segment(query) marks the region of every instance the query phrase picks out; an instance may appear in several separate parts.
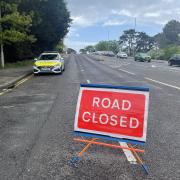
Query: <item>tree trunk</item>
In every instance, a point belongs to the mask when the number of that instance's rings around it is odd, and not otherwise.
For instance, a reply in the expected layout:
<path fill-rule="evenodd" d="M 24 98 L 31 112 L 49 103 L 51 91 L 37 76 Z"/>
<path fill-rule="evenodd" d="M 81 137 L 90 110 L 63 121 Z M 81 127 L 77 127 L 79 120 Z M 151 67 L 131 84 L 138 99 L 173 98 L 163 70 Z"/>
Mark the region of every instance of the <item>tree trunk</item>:
<path fill-rule="evenodd" d="M 4 60 L 4 55 L 3 44 L 1 44 L 1 65 L 3 69 L 5 67 Z"/>
<path fill-rule="evenodd" d="M 3 69 L 4 67 L 4 56 L 3 43 L 3 39 L 1 35 L 0 40 L 0 47 L 1 51 L 0 49 L 1 53 L 0 55 L 1 61 L 1 65 Z M 2 17 L 1 10 L 1 2 L 0 4 L 0 21 Z M 2 26 L 0 22 L 0 32 L 2 32 Z"/>

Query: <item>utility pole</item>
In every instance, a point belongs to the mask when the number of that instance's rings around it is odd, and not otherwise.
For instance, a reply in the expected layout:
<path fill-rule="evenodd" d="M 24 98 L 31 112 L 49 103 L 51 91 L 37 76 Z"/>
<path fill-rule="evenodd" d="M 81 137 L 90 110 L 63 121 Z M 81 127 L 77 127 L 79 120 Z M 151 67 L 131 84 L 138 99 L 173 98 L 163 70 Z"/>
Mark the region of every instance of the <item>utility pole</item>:
<path fill-rule="evenodd" d="M 110 33 L 108 29 L 108 52 L 109 50 L 109 33 Z"/>
<path fill-rule="evenodd" d="M 4 57 L 3 44 L 3 39 L 2 35 L 3 37 L 2 32 L 2 25 L 0 22 L 0 35 L 1 33 L 0 42 L 1 56 L 1 65 L 3 69 L 5 66 L 4 61 Z M 2 5 L 0 2 L 0 21 L 2 17 L 2 12 L 1 7 L 2 9 Z"/>
<path fill-rule="evenodd" d="M 135 32 L 136 30 L 136 18 L 135 16 L 134 27 Z"/>
<path fill-rule="evenodd" d="M 133 39 L 135 43 L 135 39 L 136 27 L 136 18 L 135 16 L 134 23 L 134 38 Z M 133 50 L 133 55 L 135 59 L 135 45 L 134 43 Z"/>

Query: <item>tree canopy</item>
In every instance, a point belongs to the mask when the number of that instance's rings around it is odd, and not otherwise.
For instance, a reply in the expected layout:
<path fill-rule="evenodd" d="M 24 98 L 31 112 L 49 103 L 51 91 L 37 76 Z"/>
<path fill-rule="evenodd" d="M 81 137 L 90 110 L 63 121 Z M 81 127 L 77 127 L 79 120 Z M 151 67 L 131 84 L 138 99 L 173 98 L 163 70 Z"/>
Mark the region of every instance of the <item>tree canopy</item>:
<path fill-rule="evenodd" d="M 170 21 L 164 26 L 163 31 L 162 33 L 159 33 L 156 35 L 154 37 L 159 46 L 159 47 L 164 48 L 170 45 L 180 45 L 180 22 L 179 22 L 175 20 L 172 20 Z"/>
<path fill-rule="evenodd" d="M 5 56 L 8 61 L 14 61 L 26 58 L 32 57 L 37 54 L 45 50 L 51 50 L 58 47 L 62 46 L 63 39 L 68 32 L 71 22 L 70 14 L 67 9 L 66 4 L 64 0 L 5 0 L 1 0 L 0 4 L 1 10 L 1 14 L 0 23 L 1 27 L 0 31 L 1 35 L 1 41 L 5 47 Z M 7 52 L 11 51 L 11 53 Z"/>
<path fill-rule="evenodd" d="M 130 30 L 125 30 L 121 36 L 120 35 L 119 42 L 122 46 L 127 47 L 129 54 L 129 55 L 133 55 L 134 52 L 147 52 L 153 47 L 155 43 L 153 37 L 148 36 L 145 32 L 137 32 L 133 29 L 128 29 Z"/>
<path fill-rule="evenodd" d="M 96 52 L 97 51 L 111 51 L 115 53 L 118 53 L 119 51 L 119 46 L 118 42 L 114 40 L 115 41 L 101 41 L 95 45 Z"/>

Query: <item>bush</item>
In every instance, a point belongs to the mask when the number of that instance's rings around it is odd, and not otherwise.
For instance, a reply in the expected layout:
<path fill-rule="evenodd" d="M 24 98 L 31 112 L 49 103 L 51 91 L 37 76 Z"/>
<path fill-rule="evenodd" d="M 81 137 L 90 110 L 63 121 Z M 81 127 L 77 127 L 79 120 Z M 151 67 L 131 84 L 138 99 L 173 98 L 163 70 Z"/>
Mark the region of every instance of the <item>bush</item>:
<path fill-rule="evenodd" d="M 153 58 L 151 59 L 163 60 L 167 60 L 172 56 L 175 54 L 180 54 L 180 46 L 174 46 L 172 45 L 168 47 L 163 49 L 153 50 L 151 50 L 147 53 Z"/>
<path fill-rule="evenodd" d="M 149 55 L 153 58 L 151 59 L 164 60 L 164 50 L 162 49 L 158 49 L 156 50 L 151 50 L 148 52 L 148 56 Z"/>
<path fill-rule="evenodd" d="M 178 46 L 170 46 L 164 49 L 164 58 L 167 60 L 172 56 L 175 54 L 180 54 L 180 47 Z"/>

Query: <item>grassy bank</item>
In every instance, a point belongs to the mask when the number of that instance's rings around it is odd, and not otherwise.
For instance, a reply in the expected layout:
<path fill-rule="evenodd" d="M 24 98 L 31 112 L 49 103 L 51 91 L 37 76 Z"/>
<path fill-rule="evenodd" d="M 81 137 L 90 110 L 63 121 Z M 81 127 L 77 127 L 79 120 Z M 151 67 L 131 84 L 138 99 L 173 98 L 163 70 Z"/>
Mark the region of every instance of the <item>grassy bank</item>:
<path fill-rule="evenodd" d="M 33 65 L 33 60 L 25 60 L 23 61 L 18 61 L 14 63 L 6 63 L 5 65 L 5 69 L 12 68 L 19 68 L 27 66 Z M 1 70 L 3 68 L 1 67 L 0 67 Z"/>

